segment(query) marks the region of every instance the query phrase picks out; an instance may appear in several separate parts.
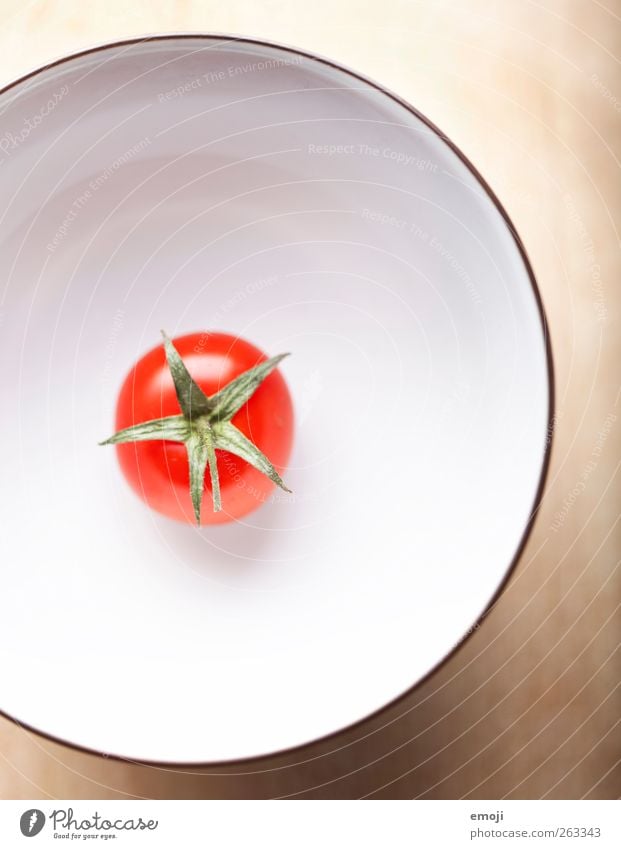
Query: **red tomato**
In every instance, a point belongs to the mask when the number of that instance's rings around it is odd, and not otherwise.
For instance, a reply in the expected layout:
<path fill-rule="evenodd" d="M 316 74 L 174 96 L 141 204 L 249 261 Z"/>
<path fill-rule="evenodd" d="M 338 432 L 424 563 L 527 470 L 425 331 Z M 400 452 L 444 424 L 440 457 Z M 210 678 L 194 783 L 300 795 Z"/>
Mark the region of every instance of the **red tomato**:
<path fill-rule="evenodd" d="M 152 439 L 152 441 L 117 444 L 116 449 L 123 474 L 136 493 L 158 512 L 175 519 L 196 524 L 190 495 L 188 459 L 185 444 Z M 231 422 L 266 455 L 280 474 L 285 467 L 291 452 L 293 433 L 293 407 L 287 385 L 277 368 L 268 375 L 250 398 L 232 418 Z M 208 396 L 215 394 L 234 378 L 267 359 L 259 349 L 243 339 L 224 333 L 193 333 L 173 339 L 173 343 L 194 380 Z M 118 430 L 161 417 L 179 415 L 181 411 L 163 345 L 159 345 L 141 358 L 126 377 L 119 395 L 116 414 L 116 426 Z M 201 507 L 201 524 L 222 524 L 243 517 L 262 504 L 274 488 L 274 483 L 245 461 L 227 451 L 216 450 L 223 510 L 214 513 L 211 492 L 211 479 L 207 468 Z"/>

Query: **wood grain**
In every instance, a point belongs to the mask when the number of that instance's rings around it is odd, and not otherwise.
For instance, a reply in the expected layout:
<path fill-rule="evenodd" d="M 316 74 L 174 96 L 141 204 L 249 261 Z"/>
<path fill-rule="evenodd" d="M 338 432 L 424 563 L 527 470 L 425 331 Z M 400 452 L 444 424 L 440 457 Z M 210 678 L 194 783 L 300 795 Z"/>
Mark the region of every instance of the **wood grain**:
<path fill-rule="evenodd" d="M 26 4 L 0 1 L 2 82 L 60 55 L 105 40 L 164 30 L 203 30 L 261 36 L 320 52 L 367 74 L 407 98 L 442 128 L 479 167 L 508 209 L 531 257 L 548 317 L 555 362 L 557 402 L 551 467 L 543 500 L 529 543 L 508 587 L 472 637 L 440 671 L 401 703 L 354 731 L 285 756 L 213 770 L 167 770 L 104 760 L 53 744 L 0 718 L 0 798 L 200 798 L 241 797 L 612 798 L 620 794 L 619 587 L 620 526 L 619 309 L 621 300 L 618 222 L 621 218 L 619 178 L 621 87 L 621 21 L 613 6 L 591 0 L 414 2 L 410 0 L 285 2 L 281 0 L 208 2 L 140 2 L 59 0 Z"/>

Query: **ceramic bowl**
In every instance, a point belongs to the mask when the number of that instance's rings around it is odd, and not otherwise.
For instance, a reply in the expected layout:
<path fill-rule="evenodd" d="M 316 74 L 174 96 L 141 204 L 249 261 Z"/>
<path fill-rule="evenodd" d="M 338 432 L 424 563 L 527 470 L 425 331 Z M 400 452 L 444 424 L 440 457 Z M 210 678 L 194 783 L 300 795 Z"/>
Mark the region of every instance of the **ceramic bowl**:
<path fill-rule="evenodd" d="M 104 46 L 61 60 L 10 85 L 0 94 L 0 216 L 2 463 L 0 561 L 2 565 L 0 709 L 21 723 L 68 743 L 111 755 L 167 763 L 210 763 L 252 757 L 302 745 L 354 724 L 405 694 L 461 644 L 499 592 L 523 544 L 542 484 L 549 441 L 551 370 L 541 306 L 525 254 L 498 200 L 453 144 L 411 106 L 359 74 L 300 51 L 252 40 L 211 36 L 167 36 Z M 172 335 L 215 328 L 242 335 L 269 353 L 292 352 L 281 368 L 295 400 L 296 442 L 287 478 L 293 495 L 275 495 L 242 522 L 214 528 L 177 524 L 151 512 L 125 485 L 113 451 L 96 444 L 111 433 L 117 391 L 131 363 L 160 340 L 160 327 Z"/>

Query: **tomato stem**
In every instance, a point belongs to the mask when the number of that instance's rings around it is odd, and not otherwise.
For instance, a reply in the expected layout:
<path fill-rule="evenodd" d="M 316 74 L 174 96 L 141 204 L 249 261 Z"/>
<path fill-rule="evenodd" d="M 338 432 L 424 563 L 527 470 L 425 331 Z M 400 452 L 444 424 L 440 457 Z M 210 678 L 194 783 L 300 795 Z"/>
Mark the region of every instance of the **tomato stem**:
<path fill-rule="evenodd" d="M 231 381 L 213 396 L 208 397 L 193 379 L 170 338 L 162 331 L 167 364 L 172 377 L 182 415 L 150 420 L 121 430 L 99 444 L 104 445 L 153 440 L 171 441 L 185 444 L 188 457 L 190 477 L 190 493 L 197 523 L 200 524 L 205 473 L 208 467 L 212 486 L 212 499 L 214 513 L 222 509 L 216 449 L 229 451 L 259 470 L 283 490 L 290 492 L 272 464 L 259 448 L 230 422 L 233 417 L 250 398 L 265 379 L 288 354 L 275 356 L 244 372 Z"/>

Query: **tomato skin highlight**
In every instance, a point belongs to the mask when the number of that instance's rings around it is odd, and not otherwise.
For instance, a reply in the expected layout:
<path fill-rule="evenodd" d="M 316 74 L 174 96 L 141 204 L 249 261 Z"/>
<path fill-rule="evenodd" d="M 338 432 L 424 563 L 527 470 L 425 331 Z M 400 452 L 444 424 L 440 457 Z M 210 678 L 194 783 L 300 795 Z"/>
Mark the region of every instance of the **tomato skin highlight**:
<path fill-rule="evenodd" d="M 188 456 L 185 445 L 169 441 L 153 440 L 115 445 L 121 469 L 130 486 L 152 509 L 171 518 L 192 524 L 196 523 L 190 492 Z M 294 416 L 291 397 L 284 379 L 277 368 L 268 375 L 250 398 L 233 417 L 232 423 L 266 455 L 280 474 L 285 469 L 292 449 Z M 209 396 L 214 395 L 235 377 L 267 359 L 265 354 L 246 340 L 226 333 L 190 333 L 173 339 L 174 345 L 196 383 Z M 163 345 L 159 345 L 143 356 L 129 372 L 120 390 L 116 412 L 116 429 L 120 430 L 153 419 L 178 415 L 181 411 Z M 223 510 L 214 513 L 211 491 L 211 478 L 207 469 L 201 508 L 201 524 L 222 524 L 241 518 L 261 506 L 275 487 L 274 483 L 245 461 L 227 451 L 216 450 Z"/>

